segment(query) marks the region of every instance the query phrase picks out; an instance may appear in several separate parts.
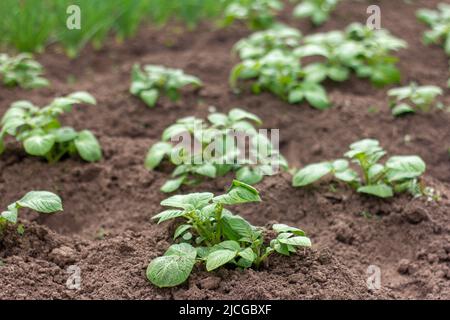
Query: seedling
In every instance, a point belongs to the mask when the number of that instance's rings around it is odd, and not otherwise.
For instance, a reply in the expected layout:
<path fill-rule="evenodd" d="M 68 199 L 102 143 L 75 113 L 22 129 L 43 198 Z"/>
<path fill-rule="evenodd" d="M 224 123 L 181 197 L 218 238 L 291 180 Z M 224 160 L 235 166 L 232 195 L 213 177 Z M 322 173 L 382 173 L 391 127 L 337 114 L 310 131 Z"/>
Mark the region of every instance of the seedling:
<path fill-rule="evenodd" d="M 340 0 L 303 0 L 299 5 L 295 7 L 293 14 L 295 17 L 302 18 L 310 18 L 315 26 L 321 25 L 326 22 L 329 18 L 331 13 L 336 7 Z"/>
<path fill-rule="evenodd" d="M 264 176 L 274 174 L 279 167 L 287 169 L 287 162 L 279 153 L 265 134 L 256 130 L 253 124 L 261 124 L 261 120 L 255 115 L 237 108 L 231 110 L 228 114 L 212 113 L 208 116 L 208 122 L 192 117 L 180 119 L 173 125 L 168 127 L 162 134 L 162 141 L 153 145 L 147 154 L 145 165 L 147 169 L 152 170 L 159 166 L 164 159 L 168 158 L 172 164 L 176 166 L 172 174 L 173 179 L 169 180 L 162 186 L 161 191 L 166 192 L 172 192 L 176 190 L 182 185 L 190 185 L 199 183 L 205 178 L 214 178 L 222 176 L 230 172 L 236 172 L 236 178 L 249 184 L 255 184 L 262 180 Z M 240 141 L 247 147 L 248 154 L 241 148 Z M 175 140 L 179 143 L 174 144 Z"/>
<path fill-rule="evenodd" d="M 393 36 L 386 30 L 373 30 L 368 27 L 358 23 L 354 23 L 347 28 L 345 32 L 337 31 L 315 34 L 304 38 L 304 45 L 295 50 L 295 54 L 301 58 L 313 56 L 323 57 L 325 61 L 313 63 L 305 67 L 306 77 L 309 81 L 321 82 L 327 78 L 337 81 L 343 81 L 348 79 L 351 71 L 354 71 L 358 77 L 365 78 L 369 78 L 374 85 L 380 87 L 391 84 L 400 82 L 400 73 L 395 64 L 398 59 L 390 54 L 391 52 L 407 47 L 405 42 Z"/>
<path fill-rule="evenodd" d="M 427 44 L 439 44 L 443 43 L 446 53 L 450 56 L 450 4 L 440 3 L 437 10 L 423 9 L 419 10 L 417 13 L 418 18 L 433 29 L 425 32 L 424 37 L 424 42 Z"/>
<path fill-rule="evenodd" d="M 156 258 L 149 264 L 146 272 L 148 280 L 158 287 L 171 287 L 179 285 L 186 281 L 196 263 L 205 263 L 207 271 L 212 271 L 224 265 L 234 265 L 240 268 L 260 267 L 274 252 L 288 256 L 293 253 L 300 247 L 311 247 L 311 242 L 302 230 L 282 224 L 275 224 L 272 228 L 277 233 L 277 237 L 268 243 L 264 239 L 266 229 L 253 226 L 243 218 L 224 208 L 228 206 L 261 201 L 258 191 L 252 187 L 241 182 L 234 180 L 232 185 L 226 194 L 215 196 L 211 193 L 193 193 L 186 195 L 177 195 L 162 201 L 160 205 L 173 208 L 164 211 L 154 217 L 159 223 L 177 218 L 184 219 L 183 224 L 179 225 L 174 234 L 174 241 L 179 239 L 180 243 L 172 245 L 163 256 Z"/>
<path fill-rule="evenodd" d="M 420 176 L 426 171 L 426 166 L 423 160 L 417 156 L 394 156 L 388 159 L 384 165 L 378 162 L 386 153 L 379 145 L 378 140 L 366 139 L 354 143 L 350 146 L 350 150 L 344 155 L 359 167 L 362 177 L 357 172 L 350 168 L 348 160 L 340 159 L 330 162 L 325 162 L 308 165 L 295 174 L 293 178 L 293 186 L 298 187 L 303 187 L 312 184 L 328 174 L 333 174 L 335 178 L 346 183 L 357 190 L 358 192 L 382 198 L 392 197 L 395 193 L 408 192 L 415 196 L 424 195 L 424 188 L 419 182 Z"/>
<path fill-rule="evenodd" d="M 271 27 L 275 20 L 275 16 L 279 11 L 283 9 L 283 3 L 279 0 L 221 0 L 227 2 L 224 12 L 224 25 L 230 25 L 236 20 L 241 20 L 246 22 L 251 29 L 265 29 Z"/>
<path fill-rule="evenodd" d="M 172 101 L 176 101 L 180 98 L 180 94 L 179 90 L 184 87 L 190 85 L 196 88 L 202 87 L 202 82 L 196 77 L 190 75 L 186 75 L 183 70 L 177 69 L 170 69 L 162 66 L 152 65 L 146 65 L 143 72 L 137 63 L 133 68 L 132 75 L 132 82 L 130 92 L 140 98 L 150 107 L 154 107 L 162 94 L 167 95 Z"/>
<path fill-rule="evenodd" d="M 417 12 L 417 15 L 420 20 L 428 25 L 432 29 L 425 32 L 424 37 L 424 42 L 427 44 L 443 44 L 444 49 L 446 53 L 450 56 L 450 4 L 440 3 L 438 6 L 438 10 L 422 9 Z M 450 88 L 450 79 L 447 84 Z"/>
<path fill-rule="evenodd" d="M 408 86 L 392 89 L 388 91 L 388 95 L 390 98 L 390 106 L 391 106 L 393 115 L 397 116 L 408 113 L 415 113 L 417 109 L 423 112 L 428 112 L 430 108 L 433 104 L 437 96 L 444 94 L 441 88 L 434 86 L 419 86 L 414 83 L 412 83 Z"/>
<path fill-rule="evenodd" d="M 300 63 L 300 61 L 296 55 L 277 49 L 258 59 L 246 59 L 233 68 L 230 78 L 230 85 L 237 92 L 238 80 L 254 80 L 251 87 L 253 93 L 258 94 L 263 91 L 268 91 L 276 95 L 282 99 L 292 104 L 299 103 L 305 100 L 314 107 L 318 109 L 325 109 L 331 106 L 325 90 L 319 83 L 305 79 L 306 74 Z"/>
<path fill-rule="evenodd" d="M 13 57 L 11 57 L 6 54 L 0 54 L 0 75 L 3 81 L 6 86 L 19 86 L 26 89 L 33 89 L 48 86 L 49 82 L 44 78 L 42 77 L 43 67 L 38 62 L 34 60 L 31 54 L 23 53 Z"/>
<path fill-rule="evenodd" d="M 249 59 L 259 59 L 266 55 L 273 50 L 278 49 L 288 52 L 299 46 L 302 37 L 301 32 L 296 29 L 281 24 L 277 24 L 267 30 L 254 33 L 247 38 L 245 38 L 236 43 L 234 49 L 242 60 Z"/>
<path fill-rule="evenodd" d="M 59 211 L 63 211 L 62 202 L 59 196 L 47 191 L 31 191 L 25 195 L 22 199 L 13 203 L 8 206 L 6 211 L 2 212 L 0 216 L 0 235 L 2 235 L 6 228 L 8 224 L 16 225 L 18 221 L 18 214 L 20 209 L 25 208 L 31 209 L 40 213 L 47 214 L 54 213 Z"/>
<path fill-rule="evenodd" d="M 91 104 L 96 104 L 95 99 L 89 94 L 85 92 L 77 92 L 64 97 L 55 99 L 52 103 L 42 108 L 37 107 L 28 101 L 18 101 L 12 104 L 3 117 L 0 123 L 1 127 L 0 136 L 0 154 L 4 153 L 4 138 L 8 135 L 15 137 L 18 141 L 22 143 L 25 150 L 29 155 L 43 157 L 51 163 L 57 162 L 66 154 L 73 155 L 78 153 L 83 160 L 90 162 L 94 162 L 100 160 L 102 155 L 100 146 L 96 138 L 91 131 L 85 130 L 78 132 L 69 127 L 61 127 L 58 117 L 65 112 L 72 111 L 72 104 L 78 104 L 82 103 Z"/>

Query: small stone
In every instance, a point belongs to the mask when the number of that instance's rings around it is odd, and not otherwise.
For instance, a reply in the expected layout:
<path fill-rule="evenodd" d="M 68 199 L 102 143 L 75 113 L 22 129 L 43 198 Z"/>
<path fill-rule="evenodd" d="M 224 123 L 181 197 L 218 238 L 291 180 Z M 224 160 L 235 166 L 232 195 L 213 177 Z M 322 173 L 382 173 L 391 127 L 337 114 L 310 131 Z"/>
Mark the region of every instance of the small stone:
<path fill-rule="evenodd" d="M 397 270 L 400 274 L 404 274 L 405 275 L 410 273 L 410 261 L 406 259 L 402 259 L 401 261 L 400 259 L 399 265 Z"/>
<path fill-rule="evenodd" d="M 65 264 L 70 263 L 76 261 L 76 251 L 73 249 L 67 246 L 62 246 L 52 250 L 49 256 L 55 263 L 64 265 Z"/>
<path fill-rule="evenodd" d="M 439 259 L 437 255 L 435 254 L 428 254 L 427 259 L 430 264 L 432 264 L 438 261 Z"/>
<path fill-rule="evenodd" d="M 319 271 L 317 272 L 312 275 L 315 280 L 321 283 L 323 283 L 327 281 L 327 278 L 325 274 Z"/>
<path fill-rule="evenodd" d="M 428 214 L 426 210 L 422 208 L 407 208 L 404 213 L 404 216 L 407 221 L 412 224 L 417 224 L 423 221 L 429 220 Z"/>
<path fill-rule="evenodd" d="M 200 286 L 202 289 L 213 290 L 218 288 L 220 284 L 221 280 L 221 278 L 217 277 L 209 277 L 199 281 Z"/>
<path fill-rule="evenodd" d="M 305 278 L 305 276 L 304 275 L 300 273 L 296 273 L 289 276 L 288 281 L 288 282 L 292 284 L 296 283 L 300 283 L 304 282 Z"/>

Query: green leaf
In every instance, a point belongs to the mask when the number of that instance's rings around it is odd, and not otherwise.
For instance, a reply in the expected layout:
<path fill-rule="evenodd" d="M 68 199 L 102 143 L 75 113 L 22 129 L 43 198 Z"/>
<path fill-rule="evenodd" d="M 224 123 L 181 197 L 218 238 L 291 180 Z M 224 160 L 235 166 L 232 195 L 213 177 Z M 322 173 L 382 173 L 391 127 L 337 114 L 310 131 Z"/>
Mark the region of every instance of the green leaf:
<path fill-rule="evenodd" d="M 330 67 L 328 70 L 328 74 L 331 79 L 335 81 L 340 82 L 348 79 L 349 77 L 349 70 L 345 67 L 340 66 L 336 66 L 334 67 Z"/>
<path fill-rule="evenodd" d="M 31 155 L 38 156 L 43 156 L 47 154 L 53 147 L 55 143 L 55 138 L 53 135 L 49 134 L 47 135 L 35 135 L 30 137 L 24 141 L 24 147 L 26 152 Z"/>
<path fill-rule="evenodd" d="M 179 217 L 185 216 L 186 212 L 182 210 L 169 209 L 171 210 L 166 210 L 152 217 L 152 219 L 159 219 L 158 224 L 165 221 Z"/>
<path fill-rule="evenodd" d="M 88 92 L 80 91 L 81 92 L 76 92 L 69 95 L 68 98 L 77 100 L 83 103 L 95 105 L 96 103 L 96 99 L 90 94 Z"/>
<path fill-rule="evenodd" d="M 1 220 L 1 218 L 13 224 L 16 224 L 18 219 L 18 209 L 16 203 L 14 203 L 8 206 L 8 210 L 1 213 L 0 218 L 0 222 Z"/>
<path fill-rule="evenodd" d="M 182 185 L 186 178 L 185 176 L 181 176 L 181 177 L 174 179 L 169 180 L 164 183 L 160 190 L 165 193 L 170 193 L 175 191 L 180 188 L 181 184 Z"/>
<path fill-rule="evenodd" d="M 243 120 L 251 120 L 260 125 L 262 122 L 260 118 L 255 115 L 244 110 L 237 108 L 233 108 L 229 113 L 229 117 L 233 122 L 237 122 Z"/>
<path fill-rule="evenodd" d="M 358 173 L 351 169 L 348 169 L 343 171 L 337 172 L 335 172 L 335 177 L 339 180 L 349 183 L 358 181 L 359 179 Z"/>
<path fill-rule="evenodd" d="M 307 247 L 311 247 L 311 241 L 308 237 L 302 236 L 295 236 L 297 237 L 284 238 L 278 239 L 279 242 L 288 245 L 298 246 Z"/>
<path fill-rule="evenodd" d="M 169 248 L 164 255 L 167 256 L 175 255 L 188 257 L 192 259 L 195 259 L 197 255 L 197 250 L 189 244 L 183 243 L 179 244 L 176 244 L 169 247 Z"/>
<path fill-rule="evenodd" d="M 221 224 L 223 233 L 228 239 L 238 241 L 242 238 L 251 238 L 252 234 L 252 227 L 246 220 L 239 216 L 228 214 L 223 214 Z"/>
<path fill-rule="evenodd" d="M 304 99 L 304 94 L 303 90 L 299 89 L 294 89 L 289 92 L 288 101 L 290 104 L 294 104 L 299 103 Z"/>
<path fill-rule="evenodd" d="M 405 103 L 404 103 L 396 105 L 393 109 L 392 107 L 392 113 L 394 116 L 398 116 L 409 113 L 415 113 L 415 111 L 412 107 Z"/>
<path fill-rule="evenodd" d="M 250 202 L 257 202 L 261 201 L 259 193 L 256 189 L 249 185 L 234 179 L 231 187 L 226 194 L 214 197 L 213 201 L 216 203 L 222 203 L 220 204 L 231 205 L 238 204 Z"/>
<path fill-rule="evenodd" d="M 304 86 L 304 92 L 306 100 L 314 107 L 321 110 L 326 109 L 330 107 L 330 103 L 328 99 L 327 94 L 323 87 L 317 84 L 311 83 L 306 83 Z"/>
<path fill-rule="evenodd" d="M 152 170 L 158 166 L 161 162 L 164 157 L 164 156 L 169 155 L 172 149 L 172 145 L 170 143 L 164 142 L 159 142 L 155 144 L 154 144 L 149 151 L 146 157 L 145 163 L 145 167 L 150 170 Z"/>
<path fill-rule="evenodd" d="M 228 122 L 228 117 L 225 115 L 221 113 L 213 113 L 208 116 L 208 119 L 213 125 L 218 126 L 226 126 Z"/>
<path fill-rule="evenodd" d="M 238 253 L 238 255 L 246 260 L 251 263 L 252 263 L 256 260 L 257 256 L 253 251 L 251 248 L 246 248 Z"/>
<path fill-rule="evenodd" d="M 224 249 L 234 251 L 238 251 L 241 249 L 239 244 L 237 241 L 229 240 L 225 240 L 227 241 L 222 241 L 222 242 L 214 246 L 213 249 L 216 250 Z"/>
<path fill-rule="evenodd" d="M 208 205 L 211 200 L 214 196 L 213 194 L 208 192 L 202 193 L 193 193 L 185 195 L 176 195 L 168 198 L 159 203 L 163 206 L 173 207 L 180 208 L 187 210 L 201 209 L 207 205 Z"/>
<path fill-rule="evenodd" d="M 148 266 L 146 273 L 148 280 L 160 288 L 167 287 L 174 287 L 186 281 L 192 271 L 193 267 L 195 264 L 197 252 L 193 247 L 187 244 L 172 245 L 164 256 L 154 259 Z"/>
<path fill-rule="evenodd" d="M 357 190 L 357 192 L 363 193 L 376 196 L 382 198 L 388 198 L 393 196 L 393 191 L 391 187 L 385 184 L 378 184 L 376 185 L 372 185 L 360 187 Z"/>
<path fill-rule="evenodd" d="M 399 181 L 406 179 L 410 179 L 418 177 L 424 173 L 426 169 L 426 165 L 424 161 L 420 157 L 416 156 L 394 156 L 389 159 L 386 163 L 387 173 L 387 178 L 390 182 L 394 182 Z"/>
<path fill-rule="evenodd" d="M 215 166 L 213 164 L 209 163 L 206 163 L 197 167 L 196 167 L 195 171 L 197 174 L 211 178 L 215 178 L 216 176 L 217 171 Z"/>
<path fill-rule="evenodd" d="M 67 127 L 62 127 L 64 128 L 59 128 L 53 131 L 52 132 L 52 133 L 55 138 L 56 142 L 61 143 L 68 142 L 73 140 L 77 138 L 78 134 L 73 128 Z"/>
<path fill-rule="evenodd" d="M 236 257 L 237 253 L 236 251 L 227 250 L 223 249 L 225 250 L 218 250 L 214 251 L 207 256 L 206 265 L 206 267 L 207 271 L 211 271 L 216 269 L 224 265 L 232 260 Z"/>
<path fill-rule="evenodd" d="M 316 181 L 328 174 L 332 172 L 333 168 L 332 164 L 328 162 L 324 162 L 322 163 L 312 164 L 305 167 L 296 173 L 293 178 L 293 187 L 302 187 L 311 184 Z"/>
<path fill-rule="evenodd" d="M 82 159 L 88 162 L 94 162 L 99 161 L 102 157 L 102 153 L 100 145 L 93 133 L 87 130 L 82 130 L 78 135 L 74 142 L 76 147 L 79 154 Z"/>
<path fill-rule="evenodd" d="M 46 191 L 33 191 L 28 193 L 21 199 L 16 203 L 21 207 L 29 208 L 41 213 L 53 213 L 59 211 L 63 211 L 62 202 L 59 196 L 53 193 Z"/>
<path fill-rule="evenodd" d="M 271 227 L 278 233 L 291 233 L 295 235 L 301 236 L 305 236 L 305 232 L 303 230 L 293 227 L 283 224 L 275 224 Z"/>
<path fill-rule="evenodd" d="M 173 239 L 175 240 L 182 235 L 188 230 L 193 227 L 191 226 L 193 225 L 185 224 L 181 224 L 183 225 L 178 226 L 174 234 L 174 235 Z"/>
<path fill-rule="evenodd" d="M 263 178 L 263 175 L 260 170 L 256 170 L 255 168 L 251 168 L 251 167 L 246 166 L 241 168 L 236 172 L 236 179 L 250 185 L 253 185 L 260 182 Z"/>
<path fill-rule="evenodd" d="M 159 95 L 158 91 L 155 89 L 149 89 L 151 90 L 147 90 L 140 92 L 140 97 L 149 107 L 153 107 L 155 106 L 158 99 Z"/>

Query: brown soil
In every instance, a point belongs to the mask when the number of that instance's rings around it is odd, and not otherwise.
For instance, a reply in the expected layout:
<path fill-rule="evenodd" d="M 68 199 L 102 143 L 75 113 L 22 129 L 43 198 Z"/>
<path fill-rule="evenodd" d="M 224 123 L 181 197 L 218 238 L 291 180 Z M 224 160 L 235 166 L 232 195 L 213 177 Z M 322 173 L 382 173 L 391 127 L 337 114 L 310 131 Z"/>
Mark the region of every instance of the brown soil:
<path fill-rule="evenodd" d="M 268 94 L 236 96 L 230 92 L 227 82 L 229 71 L 237 60 L 230 52 L 234 43 L 250 33 L 240 25 L 219 31 L 205 24 L 193 33 L 172 25 L 161 30 L 143 28 L 137 37 L 121 45 L 111 42 L 98 52 L 88 49 L 77 60 L 69 61 L 56 46 L 37 58 L 46 68 L 52 88 L 32 91 L 0 88 L 0 114 L 14 101 L 25 98 L 41 105 L 57 96 L 84 89 L 94 94 L 98 101 L 97 107 L 78 107 L 64 118 L 64 123 L 79 129 L 91 129 L 97 134 L 104 150 L 104 158 L 99 164 L 86 164 L 77 159 L 67 159 L 53 166 L 28 156 L 12 141 L 8 141 L 6 153 L 0 158 L 0 209 L 30 190 L 50 190 L 62 195 L 65 213 L 44 217 L 24 211 L 21 217 L 26 229 L 25 234 L 19 237 L 12 229 L 0 243 L 0 299 L 66 298 L 209 299 L 297 299 L 450 298 L 450 161 L 447 151 L 450 134 L 450 113 L 438 110 L 399 119 L 392 118 L 387 104 L 386 91 L 373 88 L 366 80 L 353 79 L 342 84 L 326 84 L 335 107 L 321 113 L 305 105 L 291 106 Z M 196 268 L 188 283 L 174 289 L 156 290 L 145 278 L 145 269 L 149 261 L 164 252 L 170 244 L 169 225 L 156 226 L 149 218 L 161 210 L 159 203 L 166 196 L 158 190 L 169 175 L 164 171 L 147 172 L 142 164 L 148 148 L 159 139 L 163 129 L 179 118 L 190 115 L 205 117 L 211 104 L 223 112 L 239 105 L 262 117 L 265 127 L 281 129 L 282 151 L 293 167 L 341 156 L 351 142 L 367 137 L 377 138 L 391 154 L 419 154 L 428 164 L 425 182 L 441 193 L 441 201 L 434 202 L 403 196 L 390 200 L 379 200 L 358 195 L 338 184 L 333 192 L 326 183 L 305 189 L 292 189 L 289 174 L 267 178 L 258 186 L 264 203 L 240 207 L 235 210 L 256 225 L 265 225 L 276 221 L 302 227 L 313 240 L 314 249 L 299 253 L 291 258 L 274 257 L 266 268 L 260 271 L 223 269 L 212 274 Z M 416 8 L 435 6 L 439 1 L 415 1 L 413 6 L 399 1 L 376 1 L 381 6 L 383 26 L 409 43 L 409 49 L 399 52 L 403 81 L 444 86 L 448 77 L 448 59 L 441 48 L 424 46 L 419 38 L 426 27 L 414 18 Z M 151 111 L 128 93 L 131 66 L 136 62 L 162 64 L 180 68 L 201 78 L 206 85 L 199 93 L 187 92 L 180 103 L 164 101 Z M 325 26 L 314 30 L 307 22 L 294 21 L 286 12 L 282 18 L 291 25 L 299 27 L 304 34 L 344 27 L 355 21 L 365 22 L 367 3 L 348 0 L 342 3 Z M 369 292 L 365 283 L 368 265 L 381 267 L 382 290 Z M 81 291 L 67 290 L 68 265 L 80 266 L 82 280 Z M 227 177 L 192 188 L 182 188 L 183 194 L 198 189 L 221 193 L 231 180 Z M 442 102 L 450 105 L 449 89 Z"/>

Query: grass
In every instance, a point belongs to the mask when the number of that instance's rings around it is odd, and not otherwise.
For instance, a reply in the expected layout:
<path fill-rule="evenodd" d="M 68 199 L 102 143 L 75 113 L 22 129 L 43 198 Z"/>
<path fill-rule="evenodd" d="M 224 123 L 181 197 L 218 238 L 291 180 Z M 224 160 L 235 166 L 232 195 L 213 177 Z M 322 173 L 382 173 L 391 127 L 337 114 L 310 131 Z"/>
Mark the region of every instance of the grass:
<path fill-rule="evenodd" d="M 119 42 L 127 38 L 133 36 L 141 23 L 150 23 L 162 26 L 170 20 L 176 20 L 187 24 L 189 28 L 194 28 L 199 21 L 220 16 L 224 3 L 218 0 L 114 0 L 102 1 L 80 0 L 0 0 L 0 45 L 14 48 L 21 52 L 41 52 L 49 43 L 58 43 L 63 46 L 69 56 L 75 57 L 88 43 L 92 43 L 95 48 L 100 48 L 108 35 L 114 34 Z M 81 10 L 81 30 L 69 30 L 66 26 L 66 21 L 69 16 L 66 12 L 68 5 L 78 5 Z"/>

